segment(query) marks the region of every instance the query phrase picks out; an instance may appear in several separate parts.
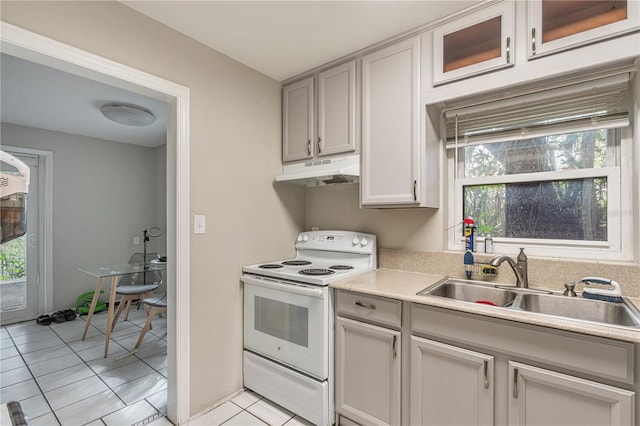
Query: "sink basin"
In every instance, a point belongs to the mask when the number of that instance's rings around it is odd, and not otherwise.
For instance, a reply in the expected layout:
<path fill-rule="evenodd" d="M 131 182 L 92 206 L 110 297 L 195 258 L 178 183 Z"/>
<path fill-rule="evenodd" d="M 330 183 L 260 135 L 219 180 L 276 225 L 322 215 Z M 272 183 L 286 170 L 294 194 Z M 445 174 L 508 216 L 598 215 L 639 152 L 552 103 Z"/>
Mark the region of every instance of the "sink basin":
<path fill-rule="evenodd" d="M 523 294 L 513 307 L 529 312 L 594 322 L 612 325 L 631 327 L 636 327 L 640 326 L 640 313 L 632 306 L 626 303 L 614 303 L 576 297 L 568 297 L 557 295 L 533 294 Z"/>
<path fill-rule="evenodd" d="M 483 282 L 468 281 L 449 278 L 434 285 L 418 293 L 420 295 L 427 295 L 441 297 L 474 303 L 480 303 L 488 305 L 502 306 L 506 306 L 512 303 L 518 293 L 502 288 L 498 288 L 492 284 L 488 284 Z"/>
<path fill-rule="evenodd" d="M 484 282 L 452 278 L 447 278 L 417 293 L 419 295 L 441 297 L 464 302 L 492 305 L 502 309 L 517 310 L 537 314 L 589 322 L 617 327 L 640 328 L 640 311 L 625 300 L 623 303 L 615 303 L 577 297 L 570 297 L 549 291 L 537 289 L 527 289 L 498 284 L 492 284 Z"/>

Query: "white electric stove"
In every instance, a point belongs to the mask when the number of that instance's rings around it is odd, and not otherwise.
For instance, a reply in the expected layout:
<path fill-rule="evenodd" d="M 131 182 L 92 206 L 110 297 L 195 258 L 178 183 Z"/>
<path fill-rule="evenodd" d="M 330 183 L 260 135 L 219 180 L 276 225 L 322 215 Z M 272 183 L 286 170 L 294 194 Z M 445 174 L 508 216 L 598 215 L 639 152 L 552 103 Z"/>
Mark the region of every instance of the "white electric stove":
<path fill-rule="evenodd" d="M 285 259 L 250 265 L 243 268 L 242 280 L 244 284 L 244 385 L 296 414 L 317 425 L 328 426 L 334 423 L 333 394 L 333 293 L 328 286 L 331 282 L 348 278 L 377 268 L 376 236 L 369 234 L 346 231 L 312 231 L 299 233 L 295 243 L 296 255 L 294 259 Z"/>

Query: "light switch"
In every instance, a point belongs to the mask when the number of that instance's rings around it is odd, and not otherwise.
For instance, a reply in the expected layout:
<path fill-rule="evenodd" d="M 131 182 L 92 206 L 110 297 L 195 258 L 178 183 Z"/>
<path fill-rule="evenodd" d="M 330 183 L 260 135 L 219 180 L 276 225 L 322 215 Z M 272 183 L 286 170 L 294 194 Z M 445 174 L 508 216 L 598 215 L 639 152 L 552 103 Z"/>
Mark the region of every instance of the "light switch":
<path fill-rule="evenodd" d="M 138 236 L 134 236 L 133 239 L 133 244 L 135 245 L 139 245 L 140 243 L 140 237 Z"/>
<path fill-rule="evenodd" d="M 206 232 L 206 219 L 205 215 L 194 215 L 194 234 L 205 234 Z"/>

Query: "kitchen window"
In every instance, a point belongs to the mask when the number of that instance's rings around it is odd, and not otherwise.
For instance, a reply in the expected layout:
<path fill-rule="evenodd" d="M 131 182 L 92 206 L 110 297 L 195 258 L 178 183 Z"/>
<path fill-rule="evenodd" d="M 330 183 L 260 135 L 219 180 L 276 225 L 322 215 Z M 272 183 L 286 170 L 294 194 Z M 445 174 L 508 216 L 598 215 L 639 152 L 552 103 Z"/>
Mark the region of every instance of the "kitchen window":
<path fill-rule="evenodd" d="M 458 224 L 465 217 L 472 217 L 476 223 L 480 248 L 485 235 L 491 234 L 497 251 L 506 253 L 515 252 L 518 247 L 527 247 L 527 253 L 557 257 L 623 259 L 630 246 L 622 234 L 622 229 L 628 229 L 629 218 L 622 212 L 630 212 L 631 184 L 631 167 L 625 167 L 624 153 L 632 148 L 629 126 L 630 94 L 628 75 L 624 74 L 491 102 L 445 111 L 446 144 L 450 173 L 450 224 Z M 464 250 L 464 239 L 459 225 L 449 232 L 449 249 Z"/>

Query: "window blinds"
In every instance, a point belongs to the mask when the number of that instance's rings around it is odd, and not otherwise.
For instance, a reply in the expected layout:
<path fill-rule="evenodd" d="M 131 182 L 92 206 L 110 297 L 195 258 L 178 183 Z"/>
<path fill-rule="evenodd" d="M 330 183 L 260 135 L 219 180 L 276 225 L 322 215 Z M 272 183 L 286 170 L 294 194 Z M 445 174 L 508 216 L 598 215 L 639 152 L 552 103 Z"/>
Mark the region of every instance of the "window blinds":
<path fill-rule="evenodd" d="M 454 148 L 460 146 L 515 140 L 596 129 L 625 127 L 629 125 L 630 96 L 629 91 L 629 75 L 626 73 L 601 79 L 543 91 L 469 107 L 449 110 L 445 112 L 446 126 L 446 148 Z"/>

